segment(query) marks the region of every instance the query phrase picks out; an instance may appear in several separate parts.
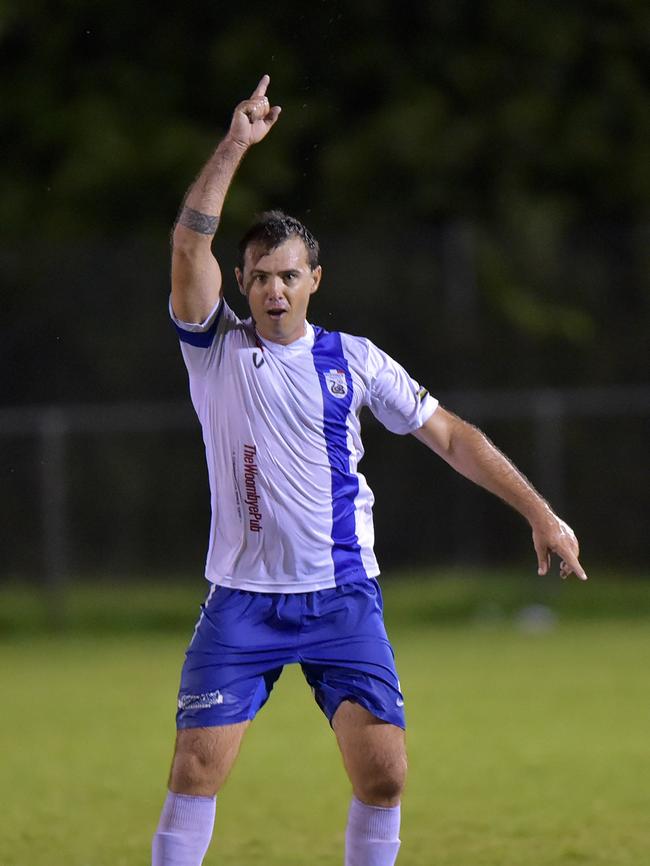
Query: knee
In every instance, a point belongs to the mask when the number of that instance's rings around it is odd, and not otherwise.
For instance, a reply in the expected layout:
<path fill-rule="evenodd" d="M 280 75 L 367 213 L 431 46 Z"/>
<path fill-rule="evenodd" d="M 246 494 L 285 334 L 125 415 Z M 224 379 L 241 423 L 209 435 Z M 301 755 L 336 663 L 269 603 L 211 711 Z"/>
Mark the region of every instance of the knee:
<path fill-rule="evenodd" d="M 172 767 L 170 788 L 177 793 L 186 793 L 199 796 L 199 792 L 211 795 L 217 792 L 212 790 L 211 781 L 211 775 L 207 766 L 198 756 L 186 752 L 175 756 Z"/>
<path fill-rule="evenodd" d="M 388 764 L 375 767 L 372 771 L 365 774 L 355 787 L 355 796 L 368 805 L 384 807 L 392 807 L 399 804 L 406 780 L 407 765 L 405 755 Z"/>
<path fill-rule="evenodd" d="M 236 759 L 244 733 L 249 723 L 247 721 L 230 725 L 198 728 L 182 729 L 178 731 L 169 784 L 170 789 L 175 793 L 203 796 L 214 796 L 223 785 Z"/>
<path fill-rule="evenodd" d="M 177 793 L 191 794 L 197 796 L 212 796 L 217 793 L 216 776 L 213 757 L 207 749 L 203 748 L 199 740 L 186 740 L 180 739 L 176 745 L 170 776 L 170 789 Z"/>

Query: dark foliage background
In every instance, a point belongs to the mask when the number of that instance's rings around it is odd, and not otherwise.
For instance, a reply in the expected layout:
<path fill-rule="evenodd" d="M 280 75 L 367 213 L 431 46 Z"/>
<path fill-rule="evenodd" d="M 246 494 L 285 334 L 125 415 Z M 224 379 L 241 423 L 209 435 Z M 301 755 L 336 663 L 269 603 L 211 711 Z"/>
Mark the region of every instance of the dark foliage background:
<path fill-rule="evenodd" d="M 369 335 L 437 393 L 462 388 L 617 386 L 648 383 L 650 171 L 647 56 L 650 45 L 650 8 L 643 0 L 543 2 L 431 2 L 197 3 L 27 1 L 0 6 L 0 100 L 2 120 L 0 286 L 2 313 L 0 404 L 7 405 L 187 399 L 185 376 L 166 318 L 169 230 L 183 192 L 228 125 L 232 108 L 269 71 L 272 99 L 284 108 L 273 134 L 246 157 L 229 197 L 215 249 L 229 269 L 234 243 L 255 211 L 278 205 L 304 219 L 321 238 L 326 278 L 311 315 L 325 326 Z M 459 528 L 483 514 L 477 556 L 506 557 L 522 553 L 528 542 L 518 523 L 438 467 L 425 469 L 418 446 L 396 441 L 370 427 L 366 469 L 378 495 L 379 549 L 389 561 L 425 560 L 433 554 L 452 557 L 472 546 Z M 593 418 L 568 425 L 567 490 L 562 504 L 598 558 L 646 560 L 647 420 L 630 412 L 612 423 Z M 202 551 L 205 501 L 193 486 L 180 510 L 159 480 L 175 473 L 163 455 L 149 464 L 113 441 L 95 449 L 122 480 L 107 498 L 123 509 L 124 545 L 112 544 L 116 568 L 151 560 L 157 525 L 172 524 L 185 539 L 162 550 L 167 562 L 178 562 L 190 539 Z M 80 565 L 93 565 L 92 552 L 109 544 L 95 529 L 119 518 L 90 510 L 82 489 L 96 459 L 75 445 L 78 481 L 72 504 Z M 4 517 L 28 512 L 35 493 L 29 443 L 6 440 Z M 487 430 L 528 472 L 531 464 L 531 428 L 496 423 Z M 196 436 L 185 448 L 169 443 L 169 452 L 203 472 Z M 245 312 L 230 283 L 232 305 Z M 16 531 L 28 536 L 33 516 Z M 11 560 L 20 571 L 23 553 Z"/>

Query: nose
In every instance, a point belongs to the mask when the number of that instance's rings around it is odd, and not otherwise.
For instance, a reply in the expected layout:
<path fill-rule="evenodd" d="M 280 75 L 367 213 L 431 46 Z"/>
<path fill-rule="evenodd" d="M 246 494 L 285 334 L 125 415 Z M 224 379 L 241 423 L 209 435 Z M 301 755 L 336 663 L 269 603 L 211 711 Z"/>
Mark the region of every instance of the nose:
<path fill-rule="evenodd" d="M 268 288 L 268 294 L 270 299 L 278 299 L 283 297 L 284 284 L 280 276 L 276 276 L 269 281 Z"/>

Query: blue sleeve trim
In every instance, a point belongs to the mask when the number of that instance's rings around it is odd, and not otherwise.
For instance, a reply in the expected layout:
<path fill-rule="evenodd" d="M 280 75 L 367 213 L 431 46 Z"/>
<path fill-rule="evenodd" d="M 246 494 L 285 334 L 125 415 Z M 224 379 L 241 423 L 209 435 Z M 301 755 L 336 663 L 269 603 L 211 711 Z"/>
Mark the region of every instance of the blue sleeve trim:
<path fill-rule="evenodd" d="M 213 342 L 223 310 L 225 303 L 222 298 L 219 309 L 212 325 L 205 331 L 198 332 L 196 331 L 189 331 L 182 328 L 174 322 L 173 323 L 180 341 L 198 348 L 209 348 Z"/>

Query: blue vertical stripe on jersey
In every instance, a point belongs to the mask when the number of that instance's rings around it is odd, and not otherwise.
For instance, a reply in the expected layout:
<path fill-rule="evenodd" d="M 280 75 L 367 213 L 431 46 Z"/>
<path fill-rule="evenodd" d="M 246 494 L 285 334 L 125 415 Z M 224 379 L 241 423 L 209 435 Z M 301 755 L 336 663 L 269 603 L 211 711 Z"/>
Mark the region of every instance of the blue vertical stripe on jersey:
<path fill-rule="evenodd" d="M 181 342 L 184 342 L 198 348 L 209 348 L 213 341 L 224 306 L 223 298 L 218 311 L 212 324 L 206 331 L 198 332 L 185 330 L 173 322 L 175 328 Z"/>
<path fill-rule="evenodd" d="M 358 478 L 350 470 L 350 454 L 347 442 L 347 419 L 353 397 L 353 384 L 347 361 L 344 355 L 340 334 L 315 327 L 315 337 L 312 353 L 322 392 L 324 411 L 324 432 L 331 471 L 332 514 L 332 555 L 335 579 L 354 576 L 365 576 L 356 529 L 355 512 L 355 499 L 359 491 Z M 343 397 L 335 397 L 329 390 L 326 375 L 331 371 L 344 372 L 348 393 Z"/>

